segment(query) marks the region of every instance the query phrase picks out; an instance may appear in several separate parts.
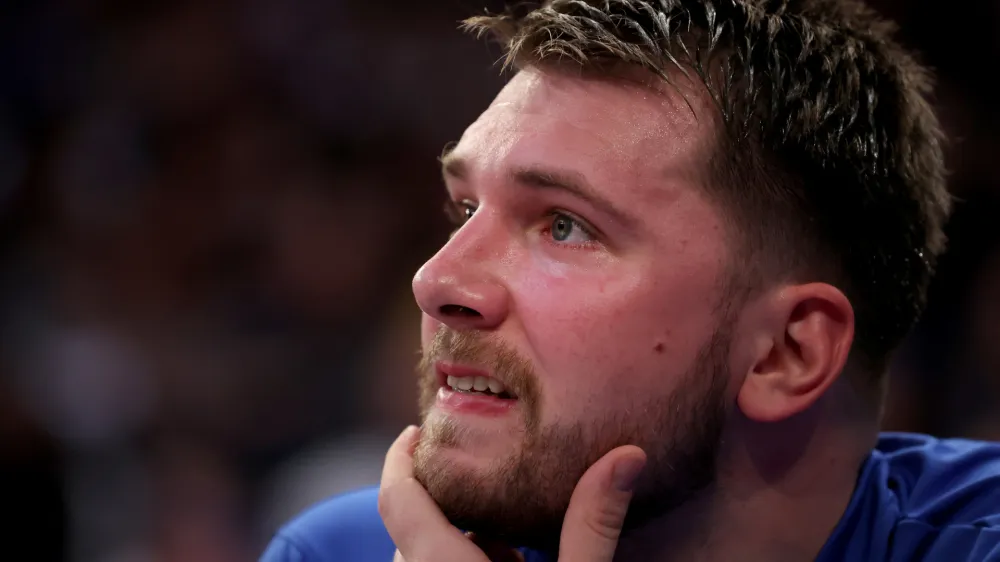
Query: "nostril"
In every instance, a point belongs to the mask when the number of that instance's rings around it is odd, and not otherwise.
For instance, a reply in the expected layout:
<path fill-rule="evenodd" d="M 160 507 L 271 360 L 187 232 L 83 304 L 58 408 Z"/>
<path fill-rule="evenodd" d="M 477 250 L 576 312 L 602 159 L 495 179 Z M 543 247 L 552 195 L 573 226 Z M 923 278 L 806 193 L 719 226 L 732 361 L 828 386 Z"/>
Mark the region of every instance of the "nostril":
<path fill-rule="evenodd" d="M 446 316 L 456 316 L 477 318 L 482 316 L 479 312 L 471 308 L 459 305 L 449 304 L 440 307 L 441 313 Z"/>

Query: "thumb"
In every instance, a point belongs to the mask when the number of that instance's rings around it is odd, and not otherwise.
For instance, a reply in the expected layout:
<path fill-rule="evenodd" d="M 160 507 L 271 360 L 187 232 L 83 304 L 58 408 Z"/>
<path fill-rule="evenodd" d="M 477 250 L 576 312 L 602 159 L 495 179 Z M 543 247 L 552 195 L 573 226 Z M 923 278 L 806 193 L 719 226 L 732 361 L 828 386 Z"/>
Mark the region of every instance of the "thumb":
<path fill-rule="evenodd" d="M 559 562 L 611 562 L 614 554 L 632 495 L 634 483 L 646 462 L 646 456 L 642 449 L 632 445 L 615 448 L 599 460 L 586 471 L 574 491 L 564 519 L 560 542 Z"/>

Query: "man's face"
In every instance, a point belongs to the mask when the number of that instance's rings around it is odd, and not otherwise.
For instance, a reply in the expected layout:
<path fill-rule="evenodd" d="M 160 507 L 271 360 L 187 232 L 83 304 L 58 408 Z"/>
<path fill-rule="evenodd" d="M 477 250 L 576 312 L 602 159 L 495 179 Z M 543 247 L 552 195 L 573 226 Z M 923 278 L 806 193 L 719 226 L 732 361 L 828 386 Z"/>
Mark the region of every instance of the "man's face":
<path fill-rule="evenodd" d="M 713 479 L 713 461 L 726 412 L 728 328 L 720 316 L 727 259 L 722 217 L 695 186 L 711 152 L 714 127 L 709 110 L 695 112 L 677 93 L 529 68 L 517 74 L 444 160 L 446 187 L 464 223 L 414 278 L 414 294 L 423 311 L 421 376 L 424 435 L 415 453 L 417 475 L 456 526 L 524 544 L 542 545 L 556 536 L 576 481 L 591 464 L 615 446 L 631 443 L 642 447 L 650 457 L 632 506 L 636 514 L 670 507 Z M 700 94 L 693 88 L 684 92 L 696 103 Z"/>

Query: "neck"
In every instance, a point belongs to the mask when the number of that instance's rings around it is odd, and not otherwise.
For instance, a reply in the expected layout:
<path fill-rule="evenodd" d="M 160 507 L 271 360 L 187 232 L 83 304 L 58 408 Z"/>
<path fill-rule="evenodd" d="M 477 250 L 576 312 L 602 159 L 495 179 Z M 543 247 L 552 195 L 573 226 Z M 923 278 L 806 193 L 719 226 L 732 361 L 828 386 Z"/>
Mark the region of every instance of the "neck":
<path fill-rule="evenodd" d="M 847 429 L 841 424 L 823 425 L 824 413 L 813 410 L 777 424 L 756 424 L 744 419 L 738 420 L 727 434 L 720 452 L 717 483 L 677 509 L 623 535 L 614 559 L 620 561 L 695 561 L 704 562 L 742 560 L 749 562 L 779 560 L 791 562 L 814 560 L 841 518 L 853 494 L 859 469 L 870 449 L 877 431 L 858 427 Z"/>

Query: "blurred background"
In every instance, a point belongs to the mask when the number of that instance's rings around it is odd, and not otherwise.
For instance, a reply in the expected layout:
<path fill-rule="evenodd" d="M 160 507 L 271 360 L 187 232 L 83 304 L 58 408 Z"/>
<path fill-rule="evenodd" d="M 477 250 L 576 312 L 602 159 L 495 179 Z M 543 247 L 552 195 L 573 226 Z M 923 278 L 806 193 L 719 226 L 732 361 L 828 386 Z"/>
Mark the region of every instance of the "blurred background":
<path fill-rule="evenodd" d="M 303 0 L 3 0 L 0 6 L 0 528 L 3 549 L 23 560 L 86 562 L 229 562 L 254 560 L 281 522 L 323 497 L 357 486 L 377 483 L 384 450 L 402 427 L 417 417 L 412 369 L 419 343 L 419 315 L 408 288 L 413 272 L 447 237 L 440 210 L 443 197 L 436 157 L 485 107 L 504 82 L 495 63 L 500 51 L 459 33 L 456 22 L 501 1 Z M 937 103 L 951 138 L 952 187 L 960 202 L 949 230 L 952 243 L 931 294 L 929 312 L 895 360 L 887 428 L 1000 439 L 1000 183 L 994 170 L 1000 147 L 1000 121 L 989 69 L 999 53 L 1000 2 L 969 1 L 954 9 L 930 2 L 886 0 L 873 3 L 901 24 L 903 41 L 921 50 L 940 78 Z"/>

